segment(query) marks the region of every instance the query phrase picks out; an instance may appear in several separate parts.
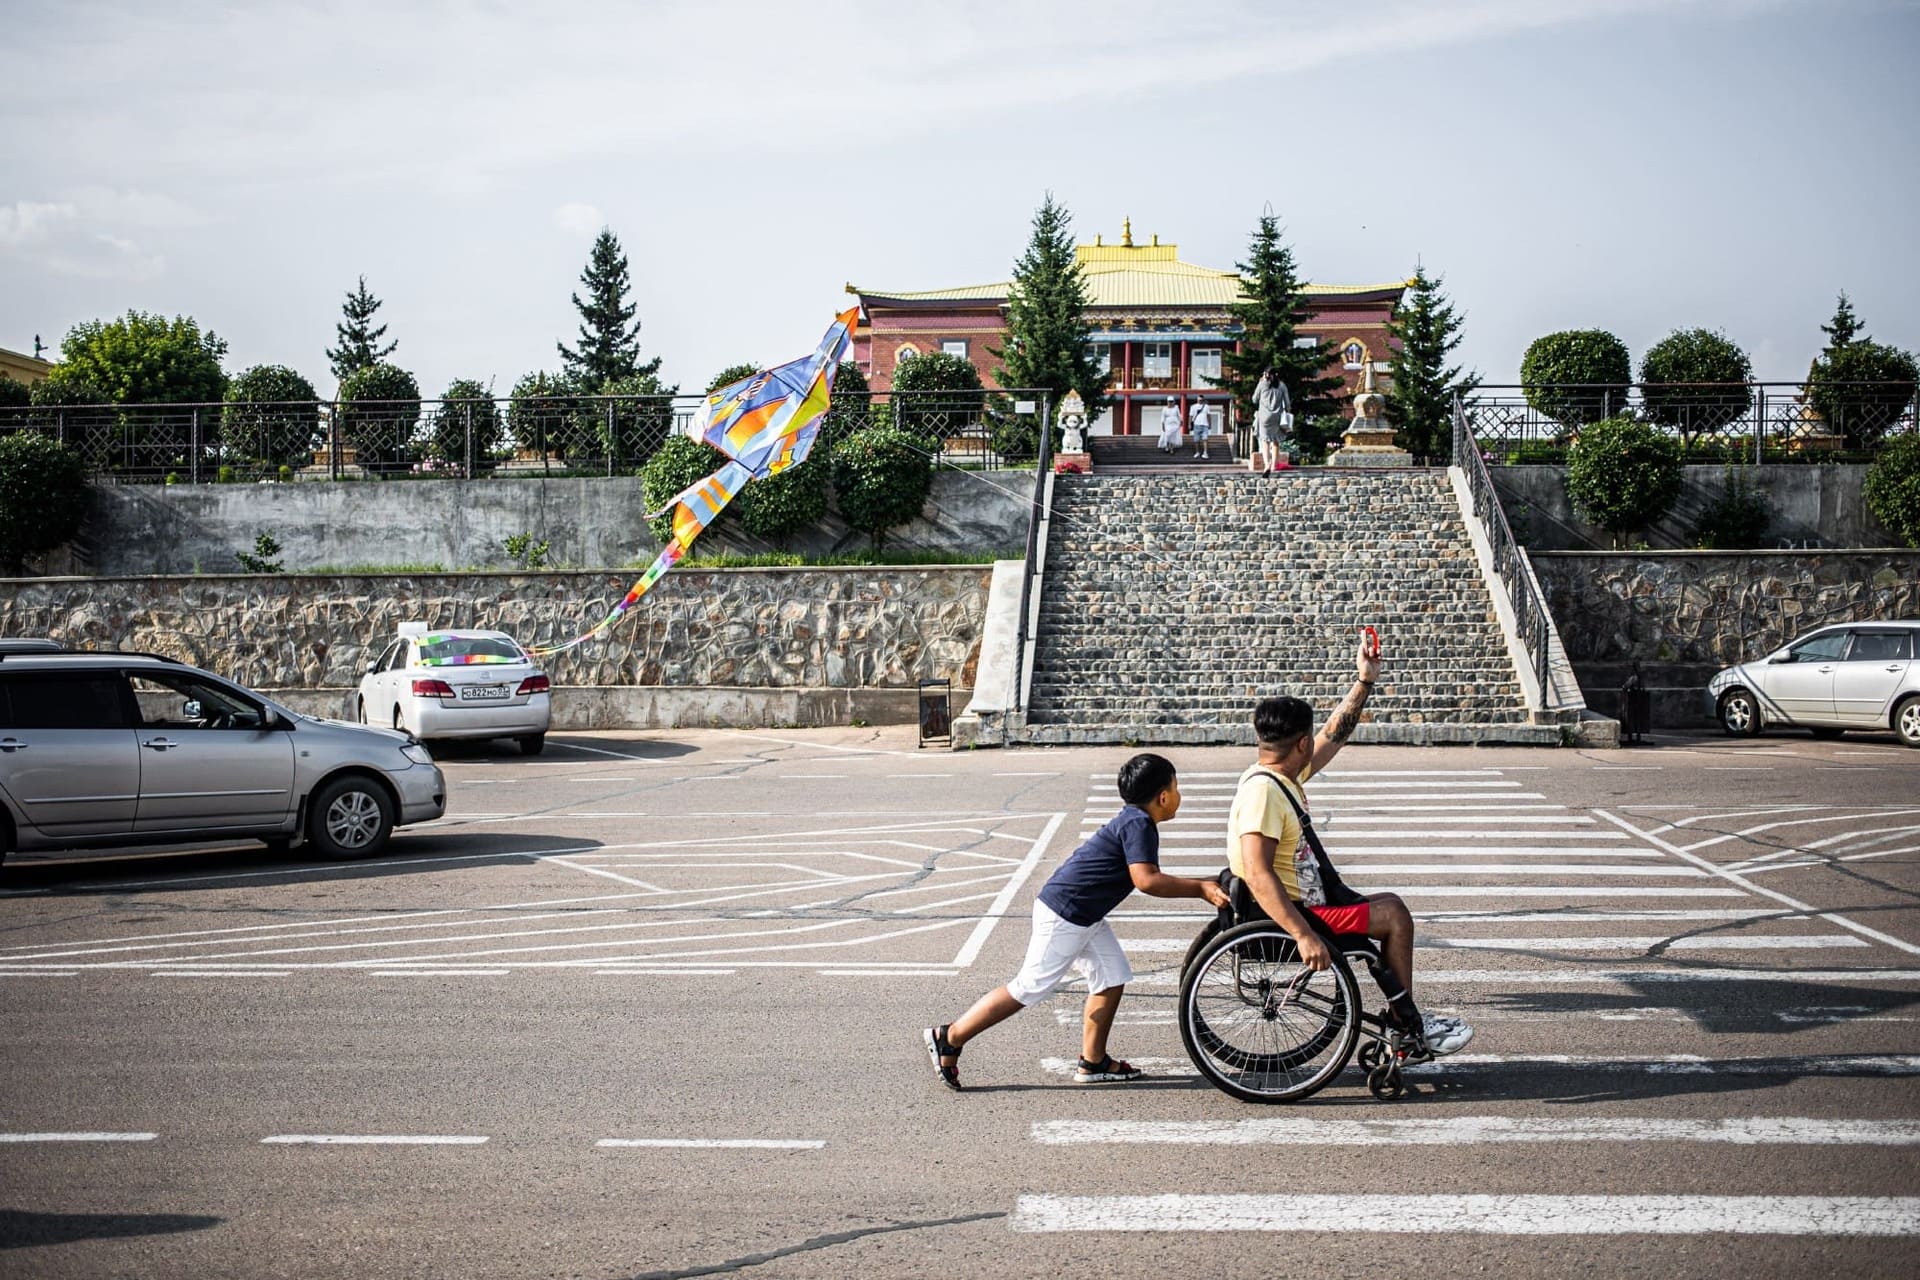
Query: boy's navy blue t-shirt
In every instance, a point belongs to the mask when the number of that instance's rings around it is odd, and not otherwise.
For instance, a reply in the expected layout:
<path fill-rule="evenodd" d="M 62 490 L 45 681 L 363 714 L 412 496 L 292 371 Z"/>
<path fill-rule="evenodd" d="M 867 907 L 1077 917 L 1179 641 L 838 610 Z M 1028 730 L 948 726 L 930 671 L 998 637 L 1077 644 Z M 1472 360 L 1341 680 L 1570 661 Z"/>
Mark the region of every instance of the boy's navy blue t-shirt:
<path fill-rule="evenodd" d="M 1087 927 L 1099 922 L 1133 891 L 1130 864 L 1158 864 L 1158 827 L 1142 808 L 1129 804 L 1076 850 L 1048 880 L 1038 895 L 1040 901 L 1072 925 Z"/>

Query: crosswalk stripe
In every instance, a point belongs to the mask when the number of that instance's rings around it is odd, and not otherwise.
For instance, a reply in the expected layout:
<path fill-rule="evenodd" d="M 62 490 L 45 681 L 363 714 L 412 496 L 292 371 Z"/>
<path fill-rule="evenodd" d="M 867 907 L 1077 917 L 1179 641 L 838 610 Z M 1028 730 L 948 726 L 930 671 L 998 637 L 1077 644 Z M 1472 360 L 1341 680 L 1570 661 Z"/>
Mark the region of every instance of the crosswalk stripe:
<path fill-rule="evenodd" d="M 1761 950 L 1850 949 L 1870 946 L 1864 940 L 1845 934 L 1809 935 L 1714 935 L 1673 937 L 1660 935 L 1613 936 L 1569 936 L 1564 934 L 1538 937 L 1438 938 L 1422 937 L 1416 943 L 1416 950 L 1533 950 L 1556 951 L 1623 950 L 1644 951 L 1658 946 L 1670 950 Z M 1125 951 L 1144 953 L 1185 953 L 1193 939 L 1121 937 Z"/>
<path fill-rule="evenodd" d="M 1333 1118 L 1288 1116 L 1234 1121 L 1066 1120 L 1035 1122 L 1030 1139 L 1039 1145 L 1136 1144 L 1219 1145 L 1340 1145 L 1345 1146 L 1571 1142 L 1673 1142 L 1748 1145 L 1920 1145 L 1920 1120 L 1842 1120 L 1784 1117 L 1760 1117 L 1705 1120 L 1646 1118 L 1551 1118 L 1472 1116 L 1443 1119 L 1338 1120 Z"/>
<path fill-rule="evenodd" d="M 1418 976 L 1423 988 L 1480 985 L 1513 987 L 1530 986 L 1640 985 L 1662 983 L 1763 982 L 1839 984 L 1920 982 L 1920 969 L 1851 969 L 1787 970 L 1696 966 L 1685 968 L 1655 968 L 1471 969 L 1422 971 Z M 1129 985 L 1177 986 L 1181 975 L 1170 967 L 1164 971 L 1136 973 Z"/>
<path fill-rule="evenodd" d="M 1693 1055 L 1460 1054 L 1403 1068 L 1406 1075 L 1424 1077 L 1512 1067 L 1571 1067 L 1590 1072 L 1631 1072 L 1660 1075 L 1721 1075 L 1741 1077 L 1908 1077 L 1920 1075 L 1920 1055 L 1879 1054 L 1709 1058 Z M 1195 1077 L 1199 1072 L 1187 1058 L 1133 1056 L 1130 1061 L 1150 1076 Z M 1053 1075 L 1072 1075 L 1078 1066 L 1074 1059 L 1047 1057 L 1040 1059 L 1041 1070 Z"/>
<path fill-rule="evenodd" d="M 1733 1196 L 1405 1195 L 1289 1195 L 1197 1194 L 1086 1196 L 1021 1195 L 1009 1220 L 1010 1229 L 1025 1232 L 1108 1231 L 1228 1231 L 1466 1233 L 1497 1235 L 1732 1234 L 1904 1237 L 1920 1235 L 1920 1197 Z"/>
<path fill-rule="evenodd" d="M 1625 865 L 1554 863 L 1530 864 L 1486 863 L 1432 864 L 1356 864 L 1364 866 L 1368 875 L 1544 875 L 1658 877 L 1703 879 L 1707 874 L 1696 868 L 1670 865 L 1632 864 Z M 1162 868 L 1170 874 L 1192 874 L 1188 871 L 1168 865 Z"/>

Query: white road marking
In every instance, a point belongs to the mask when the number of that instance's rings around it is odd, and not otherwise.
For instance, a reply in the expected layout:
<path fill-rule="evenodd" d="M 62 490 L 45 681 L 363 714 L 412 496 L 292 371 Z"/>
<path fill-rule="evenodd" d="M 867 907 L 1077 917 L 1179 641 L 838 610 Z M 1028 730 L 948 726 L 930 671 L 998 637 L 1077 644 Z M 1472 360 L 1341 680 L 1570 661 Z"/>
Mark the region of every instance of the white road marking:
<path fill-rule="evenodd" d="M 1835 913 L 1819 912 L 1809 904 L 1751 882 L 1718 866 L 1707 859 L 1640 830 L 1624 820 L 1606 811 L 1595 810 L 1596 814 L 1651 843 L 1668 851 L 1758 895 L 1767 897 L 1800 911 L 1815 912 L 1818 918 L 1910 954 L 1920 955 L 1920 947 Z"/>
<path fill-rule="evenodd" d="M 949 967 L 920 969 L 916 968 L 886 969 L 822 969 L 815 971 L 819 976 L 838 977 L 951 977 L 956 975 L 957 971 Z"/>
<path fill-rule="evenodd" d="M 290 976 L 291 970 L 285 969 L 235 968 L 209 969 L 174 969 L 156 968 L 148 974 L 152 977 L 202 978 L 226 978 L 241 977 L 274 978 Z"/>
<path fill-rule="evenodd" d="M 1920 1145 L 1920 1120 L 1834 1120 L 1788 1117 L 1764 1117 L 1699 1120 L 1643 1118 L 1533 1118 L 1494 1116 L 1470 1116 L 1435 1120 L 1413 1119 L 1344 1120 L 1322 1117 L 1281 1117 L 1226 1121 L 1046 1121 L 1033 1124 L 1030 1139 L 1039 1145 L 1140 1144 L 1217 1145 L 1443 1145 L 1493 1143 L 1591 1142 L 1674 1142 L 1746 1145 Z"/>
<path fill-rule="evenodd" d="M 1538 937 L 1439 938 L 1422 936 L 1416 943 L 1416 950 L 1531 950 L 1554 951 L 1623 950 L 1642 951 L 1658 947 L 1672 950 L 1785 950 L 1865 948 L 1871 944 L 1850 935 L 1709 935 L 1676 937 L 1660 935 L 1630 936 L 1587 936 L 1558 934 Z M 1144 952 L 1184 952 L 1193 939 L 1140 939 L 1121 937 L 1125 950 Z"/>
<path fill-rule="evenodd" d="M 498 977 L 509 976 L 513 970 L 502 968 L 477 968 L 444 967 L 425 969 L 392 969 L 368 970 L 369 976 L 380 977 L 426 977 L 471 976 Z"/>
<path fill-rule="evenodd" d="M 261 1139 L 262 1144 L 290 1145 L 454 1145 L 467 1146 L 485 1144 L 489 1139 L 485 1136 L 447 1135 L 340 1135 L 284 1134 L 271 1136 Z"/>
<path fill-rule="evenodd" d="M 592 969 L 591 973 L 595 976 L 733 976 L 737 971 L 733 969 L 661 967 L 629 967 Z"/>
<path fill-rule="evenodd" d="M 738 1138 L 733 1139 L 665 1138 L 607 1138 L 597 1141 L 596 1146 L 604 1148 L 669 1148 L 702 1149 L 799 1150 L 817 1150 L 826 1147 L 825 1140 L 767 1139 Z"/>
<path fill-rule="evenodd" d="M 842 774 L 789 774 L 776 775 L 776 780 L 832 780 L 845 779 L 851 775 Z"/>
<path fill-rule="evenodd" d="M 95 1143 L 118 1142 L 145 1142 L 154 1140 L 159 1136 L 155 1133 L 88 1131 L 78 1132 L 0 1133 L 0 1143 L 22 1144 L 31 1143 Z"/>
<path fill-rule="evenodd" d="M 1058 771 L 1011 771 L 1007 772 L 997 772 L 991 775 L 995 777 L 1036 777 L 1047 778 L 1059 776 Z"/>
<path fill-rule="evenodd" d="M 1723 888 L 1630 885 L 1614 886 L 1537 886 L 1488 883 L 1477 885 L 1412 885 L 1366 886 L 1370 893 L 1396 892 L 1404 896 L 1420 898 L 1449 897 L 1626 897 L 1747 897 L 1739 889 Z"/>
<path fill-rule="evenodd" d="M 1575 825 L 1590 824 L 1595 820 L 1590 817 L 1559 814 L 1549 815 L 1518 815 L 1472 812 L 1450 811 L 1461 816 L 1447 816 L 1431 813 L 1402 817 L 1369 812 L 1361 821 L 1374 825 L 1395 824 L 1428 824 L 1487 823 L 1550 825 L 1554 824 Z M 1220 825 L 1219 815 L 1195 817 L 1174 817 L 1159 825 Z M 1090 816 L 1083 819 L 1082 827 L 1099 828 L 1111 818 Z M 1345 831 L 1337 831 L 1337 835 L 1345 835 Z"/>
<path fill-rule="evenodd" d="M 1591 969 L 1582 968 L 1537 970 L 1494 969 L 1432 970 L 1419 974 L 1423 987 L 1480 985 L 1501 986 L 1574 986 L 1615 984 L 1640 985 L 1661 983 L 1760 982 L 1857 984 L 1862 983 L 1920 983 L 1920 969 L 1868 969 L 1776 970 L 1700 966 L 1685 968 Z M 1144 985 L 1176 985 L 1181 975 L 1165 970 L 1157 973 L 1137 973 L 1132 982 Z"/>
<path fill-rule="evenodd" d="M 1287 1195 L 1226 1194 L 1122 1196 L 1021 1195 L 1008 1222 L 1011 1230 L 1026 1232 L 1105 1231 L 1228 1231 L 1458 1233 L 1500 1235 L 1731 1234 L 1904 1237 L 1920 1234 L 1920 1197 L 1451 1195 Z"/>
<path fill-rule="evenodd" d="M 1707 1058 L 1695 1055 L 1459 1054 L 1404 1068 L 1405 1074 L 1424 1078 L 1481 1068 L 1530 1067 L 1569 1067 L 1591 1072 L 1630 1072 L 1661 1075 L 1720 1075 L 1738 1077 L 1903 1077 L 1920 1076 L 1920 1055 L 1807 1055 L 1799 1056 Z M 1149 1075 L 1183 1078 L 1199 1075 L 1189 1059 L 1137 1056 L 1129 1060 Z M 1077 1070 L 1077 1060 L 1049 1057 L 1040 1059 L 1040 1068 L 1051 1075 L 1070 1076 Z M 1350 1065 L 1350 1069 L 1357 1078 L 1358 1068 Z"/>
<path fill-rule="evenodd" d="M 978 956 L 997 923 L 1005 914 L 1014 897 L 1032 874 L 1065 816 L 1061 813 L 1054 813 L 1038 836 L 1034 838 L 1030 850 L 988 909 L 987 913 L 964 942 L 954 960 L 955 967 L 969 967 Z"/>

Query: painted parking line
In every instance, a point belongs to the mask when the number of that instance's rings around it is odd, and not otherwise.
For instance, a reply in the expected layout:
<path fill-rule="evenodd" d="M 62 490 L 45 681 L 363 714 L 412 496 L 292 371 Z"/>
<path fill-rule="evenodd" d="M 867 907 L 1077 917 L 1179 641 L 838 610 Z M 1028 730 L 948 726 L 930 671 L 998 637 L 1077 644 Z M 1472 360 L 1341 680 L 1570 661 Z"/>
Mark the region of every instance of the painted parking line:
<path fill-rule="evenodd" d="M 1041 1145 L 1339 1145 L 1346 1146 L 1590 1142 L 1664 1142 L 1751 1145 L 1920 1145 L 1920 1120 L 1845 1120 L 1792 1117 L 1764 1117 L 1699 1120 L 1646 1118 L 1535 1118 L 1492 1116 L 1468 1116 L 1445 1119 L 1343 1120 L 1319 1117 L 1280 1117 L 1227 1121 L 1059 1120 L 1034 1123 L 1030 1140 Z"/>
<path fill-rule="evenodd" d="M 468 1135 L 327 1134 L 280 1134 L 261 1139 L 261 1144 L 280 1145 L 369 1145 L 474 1146 L 489 1142 L 488 1136 Z"/>
<path fill-rule="evenodd" d="M 1009 1220 L 1010 1229 L 1025 1232 L 1130 1231 L 1226 1231 L 1462 1233 L 1498 1235 L 1731 1234 L 1904 1237 L 1920 1235 L 1920 1197 L 1450 1195 L 1168 1194 L 1136 1196 L 1021 1195 Z"/>
<path fill-rule="evenodd" d="M 13 1144 L 145 1142 L 156 1140 L 158 1134 L 149 1132 L 78 1131 L 74 1132 L 44 1132 L 0 1133 L 0 1143 Z"/>
<path fill-rule="evenodd" d="M 732 1149 L 756 1150 L 818 1150 L 828 1145 L 822 1140 L 731 1138 L 726 1139 L 676 1138 L 606 1138 L 598 1140 L 595 1145 L 602 1148 Z"/>

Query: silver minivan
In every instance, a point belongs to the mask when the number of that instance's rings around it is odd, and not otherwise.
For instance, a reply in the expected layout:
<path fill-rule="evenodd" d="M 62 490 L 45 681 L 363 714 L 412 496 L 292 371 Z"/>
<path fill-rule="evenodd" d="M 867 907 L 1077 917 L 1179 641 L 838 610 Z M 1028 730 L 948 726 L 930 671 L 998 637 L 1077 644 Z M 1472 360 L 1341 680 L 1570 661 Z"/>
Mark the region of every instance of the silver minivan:
<path fill-rule="evenodd" d="M 1920 620 L 1832 625 L 1813 631 L 1761 659 L 1721 670 L 1705 689 L 1709 708 L 1728 734 L 1751 735 L 1773 727 L 1801 727 L 1820 737 L 1836 737 L 1847 730 L 1893 730 L 1907 746 L 1920 746 Z"/>
<path fill-rule="evenodd" d="M 284 851 L 299 839 L 329 859 L 363 858 L 381 851 L 394 827 L 438 818 L 445 813 L 446 782 L 424 747 L 404 733 L 304 716 L 217 675 L 165 658 L 124 652 L 0 652 L 0 855 L 13 850 L 252 838 Z"/>

